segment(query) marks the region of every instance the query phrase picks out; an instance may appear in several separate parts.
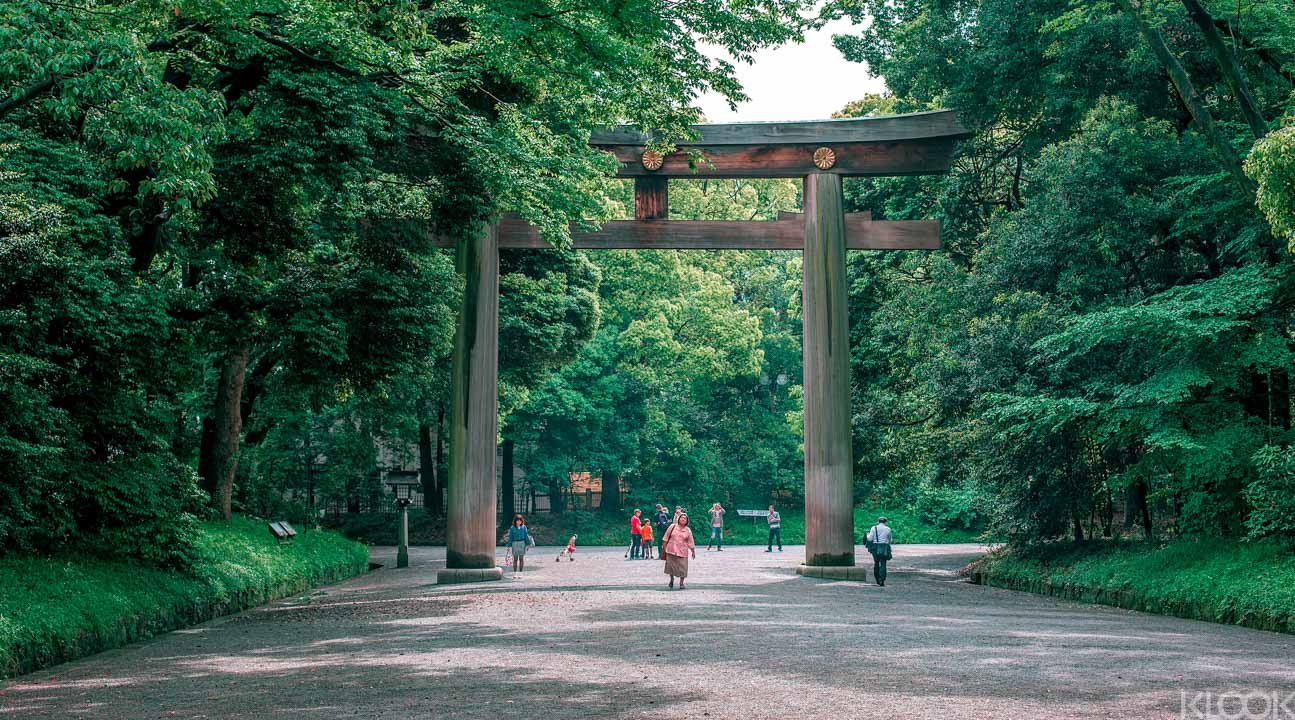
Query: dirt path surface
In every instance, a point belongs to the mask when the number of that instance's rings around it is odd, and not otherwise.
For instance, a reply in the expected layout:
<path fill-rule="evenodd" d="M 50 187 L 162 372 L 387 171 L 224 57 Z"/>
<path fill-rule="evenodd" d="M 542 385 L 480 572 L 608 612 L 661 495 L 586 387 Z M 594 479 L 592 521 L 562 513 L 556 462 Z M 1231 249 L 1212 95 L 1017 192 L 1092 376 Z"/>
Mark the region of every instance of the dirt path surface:
<path fill-rule="evenodd" d="M 554 563 L 555 549 L 532 550 L 534 570 L 504 582 L 437 587 L 434 578 L 445 551 L 416 548 L 409 570 L 384 569 L 329 588 L 0 685 L 0 718 L 258 718 L 490 718 L 582 719 L 586 718 L 881 719 L 1195 718 L 1205 691 L 1295 692 L 1295 637 L 1078 604 L 961 583 L 953 571 L 980 553 L 980 547 L 964 546 L 898 546 L 886 587 L 802 578 L 793 574 L 804 549 L 789 547 L 781 554 L 747 546 L 697 554 L 687 591 L 667 591 L 660 561 L 626 561 L 618 548 L 581 549 L 575 562 Z M 374 560 L 391 563 L 391 550 L 377 549 Z M 1189 692 L 1189 713 L 1182 715 L 1182 692 Z"/>

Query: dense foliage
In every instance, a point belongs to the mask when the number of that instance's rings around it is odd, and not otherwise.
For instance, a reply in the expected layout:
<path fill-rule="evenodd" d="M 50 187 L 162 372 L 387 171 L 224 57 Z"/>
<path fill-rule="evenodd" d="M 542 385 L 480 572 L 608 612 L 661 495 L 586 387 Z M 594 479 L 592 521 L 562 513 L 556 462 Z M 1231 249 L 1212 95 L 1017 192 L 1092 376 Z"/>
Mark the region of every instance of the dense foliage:
<path fill-rule="evenodd" d="M 799 38 L 812 0 L 377 2 L 0 0 L 0 551 L 48 551 L 70 546 L 192 567 L 199 517 L 244 512 L 302 517 L 327 505 L 354 512 L 380 506 L 379 467 L 421 468 L 429 515 L 441 513 L 448 359 L 459 284 L 447 246 L 503 212 L 516 212 L 562 249 L 571 223 L 624 217 L 632 203 L 626 186 L 607 180 L 615 160 L 586 144 L 591 129 L 629 121 L 679 139 L 697 116 L 691 101 L 708 88 L 740 99 L 731 66 L 699 51 L 699 41 L 743 61 L 759 48 Z M 975 132 L 947 177 L 850 181 L 847 204 L 881 219 L 941 218 L 945 248 L 933 253 L 853 253 L 850 280 L 856 496 L 949 529 L 998 531 L 1024 541 L 1117 534 L 1119 520 L 1148 534 L 1295 536 L 1290 379 L 1295 301 L 1295 15 L 1279 0 L 1232 5 L 1194 0 L 833 0 L 823 12 L 859 20 L 857 34 L 836 38 L 840 50 L 886 80 L 890 93 L 849 103 L 846 117 L 952 107 Z M 504 512 L 525 489 L 548 493 L 557 509 L 583 471 L 624 486 L 628 502 L 798 503 L 801 493 L 800 259 L 795 253 L 581 252 L 502 253 L 500 348 Z M 796 181 L 672 182 L 669 211 L 674 218 L 769 219 L 800 204 Z M 619 513 L 619 493 L 607 492 L 601 507 Z"/>
<path fill-rule="evenodd" d="M 1295 20 L 1287 2 L 1207 3 L 1149 0 L 1143 2 L 840 0 L 832 10 L 869 22 L 858 35 L 837 37 L 838 48 L 885 77 L 894 96 L 859 103 L 852 113 L 950 106 L 979 134 L 962 148 L 953 173 L 940 179 L 892 179 L 857 183 L 850 191 L 852 204 L 890 218 L 937 216 L 945 222 L 945 250 L 929 255 L 860 255 L 854 259 L 852 314 L 856 344 L 857 439 L 864 453 L 883 462 L 863 469 L 860 480 L 896 492 L 959 498 L 1019 540 L 1112 535 L 1119 517 L 1151 534 L 1161 528 L 1202 535 L 1295 535 L 1295 514 L 1290 512 L 1291 402 L 1295 260 L 1287 250 L 1293 193 L 1291 129 Z"/>
<path fill-rule="evenodd" d="M 374 467 L 377 441 L 416 437 L 425 448 L 441 413 L 457 285 L 450 256 L 432 241 L 465 237 L 501 211 L 518 212 L 561 245 L 570 221 L 606 215 L 597 186 L 615 161 L 586 145 L 590 129 L 628 120 L 677 138 L 697 115 L 689 100 L 712 87 L 739 100 L 731 66 L 699 53 L 699 39 L 744 59 L 759 47 L 796 38 L 804 26 L 804 0 L 638 2 L 369 2 L 6 0 L 0 3 L 0 415 L 0 550 L 48 550 L 72 544 L 178 566 L 194 563 L 195 518 L 209 507 L 228 518 L 235 508 L 278 513 L 294 493 L 336 492 L 364 481 Z M 505 348 L 515 352 L 504 377 L 519 393 L 595 332 L 598 273 L 584 257 L 556 253 L 509 262 L 504 280 Z"/>
<path fill-rule="evenodd" d="M 571 473 L 587 472 L 625 485 L 629 502 L 651 504 L 661 497 L 672 503 L 711 498 L 762 503 L 775 494 L 799 497 L 801 481 L 798 429 L 800 365 L 799 256 L 783 252 L 700 252 L 622 251 L 590 255 L 601 271 L 600 302 L 602 322 L 590 345 L 572 362 L 547 378 L 504 422 L 503 436 L 520 444 L 519 463 L 526 468 L 528 482 L 556 499 L 569 489 Z M 702 219 L 769 219 L 797 204 L 797 185 L 790 181 L 702 181 L 672 184 L 671 211 L 675 217 Z M 601 508 L 619 511 L 618 495 L 604 492 Z"/>

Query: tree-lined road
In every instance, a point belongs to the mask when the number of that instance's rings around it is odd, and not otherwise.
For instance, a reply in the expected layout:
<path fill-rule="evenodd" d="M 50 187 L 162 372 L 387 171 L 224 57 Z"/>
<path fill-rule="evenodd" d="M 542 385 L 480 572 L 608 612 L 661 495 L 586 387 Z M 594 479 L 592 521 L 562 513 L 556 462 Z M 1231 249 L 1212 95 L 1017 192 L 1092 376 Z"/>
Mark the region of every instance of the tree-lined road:
<path fill-rule="evenodd" d="M 1078 604 L 962 583 L 953 572 L 979 553 L 977 546 L 898 546 L 887 587 L 796 577 L 802 547 L 771 555 L 751 546 L 698 554 L 687 591 L 667 591 L 660 561 L 624 561 L 621 548 L 580 549 L 575 562 L 553 563 L 556 549 L 538 548 L 529 559 L 537 570 L 497 583 L 437 587 L 433 581 L 445 551 L 415 547 L 410 570 L 380 570 L 342 584 L 13 681 L 0 689 L 0 718 L 154 718 L 545 718 L 740 718 L 744 720 L 805 718 L 1158 718 L 1179 717 L 1182 692 L 1295 692 L 1295 637 Z M 378 549 L 377 560 L 391 562 L 392 550 Z"/>

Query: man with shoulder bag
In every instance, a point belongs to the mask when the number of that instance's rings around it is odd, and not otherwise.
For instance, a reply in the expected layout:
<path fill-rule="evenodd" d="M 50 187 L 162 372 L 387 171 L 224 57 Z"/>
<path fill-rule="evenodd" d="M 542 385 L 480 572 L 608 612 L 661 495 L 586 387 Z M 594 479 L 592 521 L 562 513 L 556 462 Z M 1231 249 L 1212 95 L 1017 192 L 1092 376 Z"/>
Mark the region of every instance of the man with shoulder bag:
<path fill-rule="evenodd" d="M 666 531 L 673 522 L 673 518 L 664 505 L 657 504 L 655 512 L 651 519 L 654 526 L 656 536 L 663 539 Z M 659 553 L 661 560 L 665 561 L 665 554 L 663 551 Z M 663 543 L 663 540 L 658 541 Z"/>
<path fill-rule="evenodd" d="M 886 562 L 892 558 L 891 544 L 893 536 L 892 529 L 887 525 L 887 520 L 884 516 L 879 518 L 877 524 L 872 527 L 865 538 L 865 546 L 874 559 L 874 575 L 878 585 L 884 587 L 886 576 Z"/>

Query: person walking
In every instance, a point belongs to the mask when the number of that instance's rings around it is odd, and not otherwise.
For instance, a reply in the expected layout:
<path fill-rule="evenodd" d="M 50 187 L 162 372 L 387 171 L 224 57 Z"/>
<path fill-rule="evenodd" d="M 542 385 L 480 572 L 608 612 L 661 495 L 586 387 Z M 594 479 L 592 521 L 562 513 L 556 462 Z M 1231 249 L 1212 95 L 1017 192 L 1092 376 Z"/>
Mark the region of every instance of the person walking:
<path fill-rule="evenodd" d="M 720 503 L 716 502 L 712 507 L 709 512 L 711 520 L 711 534 L 707 549 L 710 550 L 712 545 L 717 543 L 719 551 L 722 551 L 723 531 L 723 518 L 725 511 Z"/>
<path fill-rule="evenodd" d="M 665 573 L 670 577 L 669 588 L 673 590 L 675 577 L 679 578 L 679 589 L 684 590 L 684 581 L 688 575 L 689 557 L 695 558 L 695 542 L 689 523 L 689 519 L 686 513 L 681 513 L 675 523 L 668 528 L 662 539 L 661 543 L 663 554 L 666 558 L 665 565 Z"/>
<path fill-rule="evenodd" d="M 781 543 L 780 524 L 780 515 L 776 510 L 774 505 L 770 505 L 768 512 L 768 544 L 766 552 L 772 552 L 773 545 L 776 537 L 779 553 L 783 550 Z"/>
<path fill-rule="evenodd" d="M 506 533 L 506 540 L 512 552 L 513 573 L 524 571 L 524 558 L 527 548 L 535 544 L 525 524 L 524 515 L 519 514 L 514 517 L 513 523 Z"/>
<path fill-rule="evenodd" d="M 655 535 L 659 543 L 662 540 L 668 527 L 672 524 L 673 520 L 665 505 L 657 504 L 656 511 L 651 519 L 654 526 Z M 657 552 L 661 560 L 665 561 L 665 554 L 662 550 Z"/>
<path fill-rule="evenodd" d="M 641 509 L 635 509 L 630 520 L 630 526 L 631 540 L 628 555 L 630 559 L 639 559 L 641 551 L 641 541 L 642 513 Z"/>
<path fill-rule="evenodd" d="M 872 527 L 865 538 L 865 544 L 874 561 L 874 575 L 878 585 L 884 587 L 887 573 L 886 565 L 888 560 L 892 558 L 891 544 L 892 540 L 892 531 L 887 522 L 887 518 L 883 516 L 878 519 L 877 524 Z"/>

